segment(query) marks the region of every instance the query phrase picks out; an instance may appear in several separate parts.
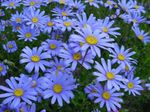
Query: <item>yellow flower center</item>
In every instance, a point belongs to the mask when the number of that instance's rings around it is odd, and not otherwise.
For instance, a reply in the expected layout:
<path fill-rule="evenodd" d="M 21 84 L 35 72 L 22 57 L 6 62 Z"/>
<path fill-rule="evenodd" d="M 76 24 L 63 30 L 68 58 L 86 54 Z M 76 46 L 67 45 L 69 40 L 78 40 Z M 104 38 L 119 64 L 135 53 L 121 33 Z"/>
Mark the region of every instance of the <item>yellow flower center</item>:
<path fill-rule="evenodd" d="M 107 1 L 107 4 L 112 5 L 112 2 L 111 1 Z"/>
<path fill-rule="evenodd" d="M 12 49 L 14 47 L 12 46 L 14 45 L 10 44 L 9 43 L 8 48 Z"/>
<path fill-rule="evenodd" d="M 33 23 L 37 23 L 38 22 L 38 18 L 37 17 L 33 17 L 32 20 Z"/>
<path fill-rule="evenodd" d="M 57 93 L 61 93 L 63 88 L 62 89 L 62 85 L 58 84 L 55 84 L 53 87 L 54 92 Z"/>
<path fill-rule="evenodd" d="M 54 44 L 50 44 L 50 49 L 54 50 L 54 48 L 55 50 L 57 46 Z"/>
<path fill-rule="evenodd" d="M 110 80 L 114 79 L 115 75 L 111 72 L 107 72 L 106 75 L 109 80 Z"/>
<path fill-rule="evenodd" d="M 134 6 L 135 9 L 139 9 L 139 6 L 137 5 Z"/>
<path fill-rule="evenodd" d="M 17 89 L 14 91 L 14 95 L 18 97 L 21 97 L 23 94 L 23 90 L 21 89 Z"/>
<path fill-rule="evenodd" d="M 138 21 L 135 19 L 132 20 L 134 24 L 135 23 Z"/>
<path fill-rule="evenodd" d="M 109 92 L 105 91 L 107 92 L 103 92 L 102 96 L 105 100 L 109 100 L 111 96 Z"/>
<path fill-rule="evenodd" d="M 4 110 L 4 112 L 10 112 L 10 110 Z"/>
<path fill-rule="evenodd" d="M 30 6 L 34 6 L 35 4 L 34 0 L 33 2 L 32 0 L 30 3 Z"/>
<path fill-rule="evenodd" d="M 129 68 L 126 64 L 125 69 L 127 71 L 129 71 Z"/>
<path fill-rule="evenodd" d="M 32 56 L 31 59 L 33 62 L 39 62 L 40 61 L 40 57 L 36 55 L 34 56 Z"/>
<path fill-rule="evenodd" d="M 8 5 L 12 7 L 15 5 L 14 2 L 12 2 Z"/>
<path fill-rule="evenodd" d="M 93 88 L 92 93 L 96 93 L 97 92 L 95 88 L 94 90 Z"/>
<path fill-rule="evenodd" d="M 63 15 L 61 16 L 65 16 L 69 15 L 65 12 L 60 13 Z"/>
<path fill-rule="evenodd" d="M 94 45 L 98 43 L 98 39 L 95 37 L 91 35 L 90 35 L 86 37 L 86 42 L 89 44 Z"/>
<path fill-rule="evenodd" d="M 26 35 L 26 38 L 30 38 L 32 36 L 31 33 L 26 33 L 25 37 Z"/>
<path fill-rule="evenodd" d="M 16 18 L 16 22 L 21 22 L 21 18 Z"/>
<path fill-rule="evenodd" d="M 84 24 L 83 27 L 86 28 L 87 28 L 87 24 Z"/>
<path fill-rule="evenodd" d="M 0 68 L 0 72 L 3 71 L 3 67 L 1 65 Z"/>
<path fill-rule="evenodd" d="M 137 37 L 141 40 L 145 39 L 144 38 L 144 36 L 140 35 Z"/>
<path fill-rule="evenodd" d="M 89 0 L 89 2 L 93 2 L 95 0 Z"/>
<path fill-rule="evenodd" d="M 59 3 L 61 4 L 65 4 L 65 0 L 60 0 Z"/>
<path fill-rule="evenodd" d="M 119 54 L 118 57 L 119 60 L 124 61 L 125 60 L 125 56 L 123 54 Z"/>
<path fill-rule="evenodd" d="M 71 22 L 64 22 L 64 25 L 67 27 L 71 26 Z"/>
<path fill-rule="evenodd" d="M 82 56 L 81 53 L 78 52 L 78 53 L 73 54 L 73 58 L 76 60 L 80 60 Z"/>
<path fill-rule="evenodd" d="M 49 22 L 46 24 L 50 27 L 54 25 L 54 23 L 53 22 Z"/>
<path fill-rule="evenodd" d="M 25 112 L 23 108 L 18 109 L 21 110 L 18 112 Z"/>
<path fill-rule="evenodd" d="M 61 66 L 57 66 L 57 70 L 61 70 L 62 66 L 60 65 Z"/>
<path fill-rule="evenodd" d="M 103 30 L 103 32 L 107 33 L 108 32 L 108 28 L 106 27 L 104 27 Z"/>
<path fill-rule="evenodd" d="M 134 84 L 132 82 L 128 82 L 127 87 L 130 89 L 134 88 Z"/>

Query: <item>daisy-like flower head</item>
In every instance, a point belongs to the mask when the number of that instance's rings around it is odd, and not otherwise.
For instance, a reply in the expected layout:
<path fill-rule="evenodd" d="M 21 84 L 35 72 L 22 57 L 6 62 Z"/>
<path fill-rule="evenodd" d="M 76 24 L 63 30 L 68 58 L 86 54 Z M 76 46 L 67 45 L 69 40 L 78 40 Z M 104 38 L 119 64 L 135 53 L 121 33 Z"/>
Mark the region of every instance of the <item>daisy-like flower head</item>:
<path fill-rule="evenodd" d="M 63 5 L 68 5 L 69 2 L 73 0 L 53 0 L 56 2 Z"/>
<path fill-rule="evenodd" d="M 90 69 L 91 67 L 90 63 L 93 63 L 93 55 L 92 57 L 90 50 L 86 55 L 85 53 L 87 52 L 83 51 L 80 51 L 76 52 L 68 45 L 64 45 L 64 49 L 62 49 L 60 54 L 59 55 L 61 58 L 65 59 L 67 64 L 71 64 L 71 69 L 74 71 L 76 68 L 78 63 L 82 64 L 81 65 L 87 69 Z"/>
<path fill-rule="evenodd" d="M 20 54 L 22 55 L 20 55 L 21 57 L 20 63 L 23 64 L 23 63 L 27 63 L 25 67 L 25 68 L 30 74 L 33 70 L 34 68 L 34 72 L 37 73 L 39 72 L 39 68 L 40 69 L 44 72 L 46 70 L 45 66 L 49 66 L 49 64 L 47 60 L 45 60 L 51 58 L 50 54 L 46 53 L 48 52 L 43 52 L 43 48 L 41 47 L 37 48 L 37 47 L 32 48 L 34 49 L 30 49 L 30 48 L 26 46 L 22 51 L 24 52 Z"/>
<path fill-rule="evenodd" d="M 90 14 L 90 16 L 88 18 L 85 12 L 81 13 L 83 14 L 79 14 L 75 15 L 77 16 L 77 22 L 76 20 L 77 27 L 81 29 L 86 28 L 89 26 L 92 28 L 95 28 L 96 21 L 96 17 L 93 16 L 93 14 Z"/>
<path fill-rule="evenodd" d="M 0 62 L 0 76 L 5 76 L 7 74 L 8 66 L 6 65 L 2 62 Z"/>
<path fill-rule="evenodd" d="M 22 80 L 18 81 L 13 77 L 10 77 L 12 78 L 6 80 L 6 84 L 7 83 L 9 87 L 1 86 L 0 84 L 0 90 L 2 90 L 6 92 L 1 94 L 0 93 L 0 98 L 6 98 L 3 100 L 3 104 L 10 104 L 11 106 L 11 107 L 15 108 L 22 102 L 23 102 L 27 103 L 31 105 L 32 103 L 32 101 L 36 101 L 38 99 L 34 96 L 37 94 L 32 88 L 30 88 L 31 79 L 29 79 L 25 82 L 27 83 L 22 83 Z"/>
<path fill-rule="evenodd" d="M 47 52 L 53 56 L 58 55 L 59 54 L 61 49 L 62 49 L 62 41 L 54 40 L 47 39 L 45 42 L 42 42 L 41 47 L 43 47 L 43 50 Z"/>
<path fill-rule="evenodd" d="M 5 16 L 5 14 L 4 10 L 0 9 L 0 17 Z"/>
<path fill-rule="evenodd" d="M 46 78 L 44 82 L 45 82 L 44 86 L 48 88 L 44 91 L 44 99 L 46 99 L 52 97 L 51 102 L 51 104 L 54 104 L 56 101 L 57 99 L 59 106 L 63 106 L 63 99 L 66 103 L 70 103 L 70 99 L 73 99 L 74 96 L 72 90 L 74 90 L 76 88 L 76 84 L 74 83 L 76 83 L 75 79 L 72 79 L 74 78 L 67 75 L 69 74 L 58 74 L 57 76 L 54 74 L 52 74 L 50 79 L 48 79 Z"/>
<path fill-rule="evenodd" d="M 73 13 L 71 8 L 69 7 L 64 6 L 63 8 L 56 6 L 58 7 L 56 7 L 52 10 L 53 14 L 52 15 L 57 17 L 64 18 L 69 17 L 73 17 L 74 15 L 74 13 Z"/>
<path fill-rule="evenodd" d="M 54 20 L 58 23 L 56 25 L 60 30 L 61 28 L 62 32 L 65 32 L 67 29 L 67 31 L 71 31 L 75 26 L 76 20 L 75 19 L 71 19 L 68 18 L 64 19 L 60 19 Z"/>
<path fill-rule="evenodd" d="M 126 82 L 124 82 L 124 86 L 122 87 L 126 90 L 124 91 L 128 91 L 130 96 L 130 94 L 133 94 L 135 96 L 137 95 L 135 94 L 140 95 L 140 91 L 144 90 L 142 89 L 144 88 L 140 85 L 141 83 L 141 79 L 140 81 L 139 77 L 134 78 L 134 75 L 132 71 L 127 77 L 128 81 Z"/>
<path fill-rule="evenodd" d="M 8 41 L 7 44 L 3 44 L 3 49 L 7 51 L 8 53 L 12 53 L 16 51 L 17 51 L 18 48 L 16 42 L 14 41 Z"/>
<path fill-rule="evenodd" d="M 107 0 L 104 4 L 104 6 L 109 8 L 110 9 L 111 9 L 115 7 L 117 7 L 117 3 L 115 2 L 113 1 L 115 0 Z"/>
<path fill-rule="evenodd" d="M 53 28 L 54 30 L 56 28 L 57 30 L 56 26 L 56 22 L 52 19 L 49 18 L 51 17 L 47 17 L 46 21 L 43 27 L 42 26 L 42 30 L 44 33 L 48 32 L 50 34 Z"/>
<path fill-rule="evenodd" d="M 110 50 L 110 58 L 111 56 L 113 58 L 112 62 L 115 63 L 116 63 L 116 62 L 122 66 L 122 69 L 124 69 L 127 65 L 130 69 L 131 65 L 131 64 L 135 64 L 138 62 L 134 59 L 130 57 L 136 53 L 132 51 L 131 52 L 131 48 L 127 49 L 126 50 L 124 46 L 119 47 L 118 43 L 117 45 L 116 43 L 114 46 L 114 49 L 110 49 L 109 52 Z"/>
<path fill-rule="evenodd" d="M 10 104 L 0 104 L 0 112 L 7 112 L 16 111 L 10 107 Z"/>
<path fill-rule="evenodd" d="M 20 1 L 22 0 L 4 0 L 6 1 L 2 2 L 2 6 L 5 6 L 7 10 L 8 9 L 16 9 L 16 7 L 20 6 Z"/>
<path fill-rule="evenodd" d="M 39 36 L 40 33 L 38 29 L 30 29 L 32 28 L 28 26 L 27 28 L 27 26 L 23 26 L 18 32 L 19 32 L 19 35 L 17 35 L 19 38 L 19 40 L 29 41 L 32 42 L 33 40 L 37 40 L 37 38 L 35 37 Z"/>
<path fill-rule="evenodd" d="M 14 22 L 11 23 L 12 27 L 12 31 L 14 32 L 18 32 L 23 26 L 23 22 L 22 24 Z"/>
<path fill-rule="evenodd" d="M 36 105 L 34 103 L 31 105 L 27 105 L 27 104 L 23 102 L 24 103 L 18 104 L 20 105 L 16 108 L 16 112 L 36 112 Z"/>
<path fill-rule="evenodd" d="M 54 60 L 50 62 L 51 64 L 50 63 L 51 69 L 48 69 L 47 72 L 49 73 L 45 74 L 48 78 L 50 75 L 48 75 L 52 73 L 57 75 L 58 74 L 62 73 L 63 74 L 64 73 L 71 74 L 72 72 L 69 66 L 71 65 L 69 64 L 67 64 L 64 59 L 59 59 L 56 57 L 54 57 Z"/>
<path fill-rule="evenodd" d="M 45 11 L 40 12 L 40 9 L 35 10 L 33 9 L 26 9 L 25 11 L 24 9 L 23 19 L 26 23 L 26 24 L 31 26 L 32 30 L 34 28 L 41 28 L 45 23 L 47 19 L 47 16 L 44 16 Z"/>
<path fill-rule="evenodd" d="M 141 30 L 137 27 L 132 27 L 132 29 L 136 35 L 137 38 L 141 40 L 144 44 L 146 44 L 150 42 L 150 38 L 149 33 L 144 32 L 144 30 Z"/>
<path fill-rule="evenodd" d="M 99 8 L 99 3 L 103 3 L 101 1 L 97 0 L 85 0 L 85 3 L 87 3 L 91 6 L 93 6 L 97 8 Z"/>
<path fill-rule="evenodd" d="M 114 47 L 113 43 L 112 45 L 113 39 L 109 38 L 106 38 L 106 35 L 99 32 L 101 31 L 97 30 L 94 30 L 94 32 L 91 28 L 91 27 L 88 26 L 87 28 L 84 28 L 80 30 L 76 30 L 76 32 L 79 34 L 73 34 L 70 36 L 70 40 L 76 42 L 83 43 L 83 44 L 81 48 L 81 49 L 87 51 L 85 50 L 89 50 L 91 51 L 93 56 L 99 55 L 98 56 L 100 57 L 101 56 L 100 49 L 101 48 L 107 50 L 108 50 L 108 48 Z"/>
<path fill-rule="evenodd" d="M 120 102 L 121 104 L 123 101 L 120 97 L 124 95 L 124 94 L 120 92 L 116 92 L 116 89 L 115 88 L 111 89 L 108 89 L 106 85 L 105 85 L 103 89 L 102 85 L 99 84 L 99 87 L 95 87 L 95 88 L 97 91 L 96 93 L 92 93 L 94 97 L 96 97 L 95 101 L 93 102 L 98 103 L 100 103 L 100 108 L 104 108 L 102 107 L 106 106 L 108 112 L 112 112 L 110 111 L 116 112 L 120 112 L 117 110 L 121 108 Z"/>
<path fill-rule="evenodd" d="M 106 81 L 107 87 L 108 89 L 112 89 L 113 87 L 117 90 L 121 90 L 119 89 L 122 88 L 122 82 L 124 81 L 128 81 L 120 75 L 120 73 L 122 69 L 121 69 L 119 65 L 117 68 L 113 68 L 112 62 L 113 61 L 109 60 L 106 62 L 102 57 L 101 62 L 101 63 L 100 65 L 97 61 L 95 66 L 94 68 L 98 71 L 94 72 L 93 71 L 93 75 L 97 76 L 97 81 L 101 82 Z"/>
<path fill-rule="evenodd" d="M 131 8 L 132 10 L 134 6 L 133 5 L 131 1 L 132 0 L 126 1 L 128 0 L 118 0 L 118 4 L 121 8 L 122 10 L 126 12 L 130 12 Z"/>
<path fill-rule="evenodd" d="M 16 14 L 12 14 L 11 17 L 12 15 L 11 20 L 13 22 L 20 23 L 20 25 L 23 21 L 23 14 L 21 12 L 20 15 L 18 11 L 17 10 Z"/>
<path fill-rule="evenodd" d="M 33 9 L 40 8 L 41 2 L 41 0 L 23 0 L 23 5 L 29 7 L 31 9 Z"/>
<path fill-rule="evenodd" d="M 116 31 L 120 29 L 121 28 L 117 27 L 112 28 L 112 26 L 114 23 L 113 19 L 111 22 L 110 19 L 111 18 L 107 17 L 103 20 L 99 20 L 98 22 L 98 26 L 97 26 L 100 30 L 102 33 L 106 34 L 109 39 L 110 35 L 112 35 L 116 37 L 119 35 L 120 35 L 120 33 Z"/>
<path fill-rule="evenodd" d="M 80 13 L 84 12 L 85 8 L 85 5 L 80 1 L 82 0 L 74 0 L 71 2 L 69 2 L 69 6 L 73 9 L 71 10 L 75 10 L 75 12 L 79 14 Z"/>
<path fill-rule="evenodd" d="M 94 98 L 93 93 L 96 93 L 97 91 L 98 90 L 94 88 L 98 88 L 100 83 L 98 82 L 94 83 L 96 84 L 90 84 L 84 88 L 85 93 L 88 94 L 88 98 L 91 100 L 94 100 L 95 96 Z"/>

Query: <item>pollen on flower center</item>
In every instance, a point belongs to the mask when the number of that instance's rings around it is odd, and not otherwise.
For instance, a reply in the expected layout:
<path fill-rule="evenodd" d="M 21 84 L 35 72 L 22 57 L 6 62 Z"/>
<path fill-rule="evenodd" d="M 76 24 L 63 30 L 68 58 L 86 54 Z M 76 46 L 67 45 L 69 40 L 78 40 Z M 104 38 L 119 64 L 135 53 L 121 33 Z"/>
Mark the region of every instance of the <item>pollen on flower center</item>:
<path fill-rule="evenodd" d="M 108 32 L 108 28 L 106 27 L 104 27 L 103 30 L 103 32 L 107 33 Z"/>
<path fill-rule="evenodd" d="M 111 1 L 107 1 L 107 4 L 112 5 L 112 2 Z"/>
<path fill-rule="evenodd" d="M 8 5 L 12 7 L 15 5 L 14 2 L 12 2 Z"/>
<path fill-rule="evenodd" d="M 4 67 L 0 66 L 0 72 L 4 69 L 2 68 Z"/>
<path fill-rule="evenodd" d="M 139 9 L 139 6 L 137 5 L 134 6 L 135 9 Z"/>
<path fill-rule="evenodd" d="M 81 47 L 85 44 L 82 42 L 79 43 Z"/>
<path fill-rule="evenodd" d="M 33 17 L 32 20 L 33 23 L 37 23 L 38 22 L 38 18 L 37 17 Z"/>
<path fill-rule="evenodd" d="M 64 25 L 67 27 L 71 26 L 71 22 L 64 22 Z"/>
<path fill-rule="evenodd" d="M 60 0 L 59 3 L 61 4 L 65 4 L 65 0 Z"/>
<path fill-rule="evenodd" d="M 137 37 L 141 40 L 145 39 L 144 38 L 144 36 L 140 35 Z"/>
<path fill-rule="evenodd" d="M 54 50 L 54 48 L 55 50 L 57 46 L 54 44 L 50 44 L 50 49 Z"/>
<path fill-rule="evenodd" d="M 129 68 L 126 64 L 125 69 L 127 71 L 129 71 Z"/>
<path fill-rule="evenodd" d="M 94 45 L 98 43 L 98 39 L 95 37 L 91 35 L 90 35 L 86 37 L 86 42 L 89 44 Z"/>
<path fill-rule="evenodd" d="M 34 56 L 32 56 L 31 59 L 33 62 L 39 62 L 40 61 L 40 57 L 36 55 Z"/>
<path fill-rule="evenodd" d="M 34 6 L 35 4 L 34 0 L 33 2 L 32 0 L 30 3 L 30 6 Z"/>
<path fill-rule="evenodd" d="M 89 2 L 93 2 L 95 0 L 89 0 Z"/>
<path fill-rule="evenodd" d="M 14 45 L 10 44 L 9 43 L 8 48 L 12 49 L 14 47 L 12 46 Z"/>
<path fill-rule="evenodd" d="M 106 75 L 109 80 L 110 80 L 114 79 L 115 75 L 111 72 L 107 72 Z"/>
<path fill-rule="evenodd" d="M 16 18 L 16 22 L 21 22 L 21 18 Z"/>
<path fill-rule="evenodd" d="M 125 56 L 123 54 L 119 54 L 118 57 L 119 60 L 124 61 L 125 60 Z"/>
<path fill-rule="evenodd" d="M 110 93 L 106 91 L 107 92 L 103 92 L 102 96 L 105 100 L 109 100 L 111 95 L 110 94 Z"/>
<path fill-rule="evenodd" d="M 48 21 L 47 26 L 51 26 L 50 27 L 54 25 L 54 23 L 53 22 L 49 22 Z"/>
<path fill-rule="evenodd" d="M 76 60 L 80 60 L 82 56 L 81 53 L 78 52 L 78 53 L 73 54 L 73 58 Z"/>
<path fill-rule="evenodd" d="M 130 89 L 134 88 L 134 84 L 132 82 L 128 82 L 127 87 Z"/>
<path fill-rule="evenodd" d="M 58 67 L 57 65 L 57 70 L 61 70 L 62 66 L 60 64 Z"/>
<path fill-rule="evenodd" d="M 24 112 L 24 109 L 22 108 L 18 109 L 21 111 L 18 112 Z"/>
<path fill-rule="evenodd" d="M 132 22 L 135 23 L 138 21 L 135 19 L 133 19 Z"/>
<path fill-rule="evenodd" d="M 61 16 L 65 16 L 69 15 L 65 12 L 60 13 L 63 15 Z"/>
<path fill-rule="evenodd" d="M 18 97 L 21 97 L 23 94 L 23 90 L 21 89 L 17 89 L 14 91 L 14 95 Z"/>
<path fill-rule="evenodd" d="M 29 33 L 26 33 L 25 37 L 26 35 L 26 38 L 30 38 L 32 36 L 31 33 L 27 32 Z"/>
<path fill-rule="evenodd" d="M 61 93 L 63 88 L 62 89 L 62 85 L 58 84 L 55 84 L 53 87 L 54 92 L 57 93 Z"/>

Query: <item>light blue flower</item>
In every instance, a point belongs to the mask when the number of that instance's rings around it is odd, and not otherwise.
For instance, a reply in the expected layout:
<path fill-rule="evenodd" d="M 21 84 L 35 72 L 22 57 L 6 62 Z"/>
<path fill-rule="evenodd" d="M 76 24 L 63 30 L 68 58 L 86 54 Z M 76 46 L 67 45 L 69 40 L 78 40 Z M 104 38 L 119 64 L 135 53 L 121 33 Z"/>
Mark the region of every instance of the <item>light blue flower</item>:
<path fill-rule="evenodd" d="M 15 53 L 13 52 L 17 51 L 18 48 L 16 42 L 14 41 L 8 41 L 7 44 L 3 44 L 3 49 L 7 51 L 9 53 Z"/>

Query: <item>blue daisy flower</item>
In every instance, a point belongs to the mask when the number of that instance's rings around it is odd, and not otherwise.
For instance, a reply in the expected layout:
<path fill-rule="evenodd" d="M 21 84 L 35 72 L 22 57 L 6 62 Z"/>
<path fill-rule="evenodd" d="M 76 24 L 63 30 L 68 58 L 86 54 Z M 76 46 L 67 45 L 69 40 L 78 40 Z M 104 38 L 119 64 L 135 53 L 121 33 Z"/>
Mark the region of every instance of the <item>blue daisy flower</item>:
<path fill-rule="evenodd" d="M 2 62 L 0 62 L 0 76 L 5 76 L 7 74 L 8 66 L 6 65 Z"/>
<path fill-rule="evenodd" d="M 55 74 L 52 74 L 50 79 L 48 79 L 44 81 L 45 83 L 44 87 L 45 85 L 47 88 L 44 92 L 44 99 L 48 99 L 48 98 L 52 97 L 51 102 L 51 104 L 54 104 L 56 101 L 57 99 L 59 106 L 63 106 L 63 99 L 66 103 L 70 103 L 70 99 L 73 99 L 74 97 L 74 95 L 72 91 L 76 88 L 76 83 L 75 85 L 76 80 L 66 74 L 60 74 L 56 76 Z"/>
<path fill-rule="evenodd" d="M 31 105 L 32 103 L 32 101 L 36 101 L 37 99 L 35 95 L 38 94 L 31 88 L 30 87 L 31 79 L 29 79 L 26 83 L 22 83 L 22 80 L 18 81 L 13 77 L 10 77 L 12 78 L 6 80 L 6 82 L 9 87 L 1 86 L 0 85 L 0 90 L 2 90 L 6 92 L 1 94 L 0 93 L 0 98 L 6 98 L 3 100 L 3 104 L 9 104 L 10 102 L 11 107 L 16 108 L 21 102 L 25 102 Z"/>
<path fill-rule="evenodd" d="M 53 56 L 55 56 L 59 54 L 61 49 L 62 49 L 62 44 L 63 46 L 62 41 L 54 40 L 47 39 L 45 42 L 42 42 L 41 46 L 43 49 L 43 50 L 47 52 Z"/>
<path fill-rule="evenodd" d="M 124 82 L 124 86 L 122 87 L 126 90 L 124 91 L 128 91 L 130 96 L 130 94 L 133 94 L 135 96 L 137 95 L 135 94 L 140 95 L 140 91 L 144 90 L 142 89 L 144 88 L 140 85 L 141 83 L 141 79 L 140 81 L 139 77 L 135 77 L 134 79 L 134 75 L 133 72 L 130 72 L 130 75 L 129 73 L 127 77 L 128 81 L 126 82 Z"/>
<path fill-rule="evenodd" d="M 8 0 L 3 2 L 2 1 L 2 6 L 5 6 L 7 10 L 8 9 L 16 9 L 16 7 L 20 6 L 20 4 L 21 0 Z"/>
<path fill-rule="evenodd" d="M 39 72 L 39 68 L 40 69 L 44 72 L 46 70 L 45 66 L 49 66 L 49 62 L 45 59 L 48 59 L 52 57 L 46 52 L 43 52 L 43 48 L 41 47 L 37 48 L 37 47 L 32 48 L 34 49 L 30 49 L 30 48 L 26 46 L 22 51 L 24 52 L 20 54 L 22 55 L 20 55 L 21 57 L 20 63 L 23 64 L 23 63 L 27 63 L 25 67 L 25 68 L 30 74 L 33 70 L 34 68 L 34 72 L 37 73 Z"/>
<path fill-rule="evenodd" d="M 41 3 L 40 5 L 41 1 L 41 0 L 23 0 L 23 5 L 30 8 L 31 9 L 41 8 L 40 7 Z"/>
<path fill-rule="evenodd" d="M 114 63 L 118 62 L 116 63 L 120 64 L 120 67 L 121 65 L 123 70 L 127 65 L 130 69 L 131 65 L 131 64 L 135 64 L 138 62 L 134 59 L 130 57 L 136 53 L 132 51 L 131 52 L 131 48 L 127 49 L 126 50 L 124 46 L 121 46 L 121 49 L 118 44 L 115 44 L 114 47 L 114 49 L 110 49 L 109 52 L 110 50 L 110 58 L 111 56 L 113 58 L 112 62 Z"/>
<path fill-rule="evenodd" d="M 38 39 L 35 37 L 39 36 L 40 32 L 38 29 L 30 29 L 32 28 L 28 26 L 27 28 L 27 26 L 23 26 L 18 32 L 20 33 L 16 36 L 20 37 L 17 39 L 27 41 L 33 42 L 31 41 L 36 40 Z"/>
<path fill-rule="evenodd" d="M 76 68 L 78 63 L 79 63 L 84 67 L 87 69 L 90 69 L 91 67 L 90 63 L 93 63 L 93 56 L 92 56 L 90 51 L 85 55 L 86 52 L 82 51 L 75 52 L 70 46 L 64 45 L 64 49 L 62 49 L 60 54 L 59 55 L 60 57 L 65 59 L 67 64 L 71 64 L 71 69 L 74 71 Z"/>
<path fill-rule="evenodd" d="M 146 44 L 150 42 L 150 38 L 149 33 L 144 32 L 144 30 L 140 30 L 138 27 L 132 27 L 132 29 L 134 32 L 137 38 L 141 40 L 144 44 Z"/>
<path fill-rule="evenodd" d="M 70 40 L 76 42 L 83 43 L 82 47 L 80 48 L 83 50 L 89 50 L 91 51 L 93 56 L 99 55 L 98 56 L 100 57 L 101 55 L 100 48 L 107 50 L 109 50 L 107 49 L 115 46 L 111 43 L 115 40 L 111 38 L 106 38 L 106 35 L 101 33 L 100 32 L 99 30 L 95 30 L 93 31 L 89 26 L 86 28 L 81 29 L 81 32 L 80 30 L 76 30 L 76 32 L 79 34 L 73 34 L 70 36 Z"/>
<path fill-rule="evenodd" d="M 34 28 L 40 28 L 45 24 L 47 17 L 48 16 L 44 16 L 45 11 L 40 12 L 40 9 L 35 10 L 33 9 L 26 9 L 24 12 L 23 19 L 26 23 L 26 24 L 31 26 L 32 30 Z"/>
<path fill-rule="evenodd" d="M 3 49 L 7 51 L 9 53 L 15 53 L 13 52 L 17 51 L 18 48 L 16 42 L 14 41 L 8 41 L 7 44 L 3 44 Z"/>
<path fill-rule="evenodd" d="M 91 6 L 93 6 L 97 8 L 99 8 L 99 3 L 103 3 L 102 2 L 101 0 L 85 0 L 85 3 L 87 3 Z"/>
<path fill-rule="evenodd" d="M 23 21 L 23 14 L 21 12 L 20 15 L 18 11 L 17 10 L 16 14 L 12 14 L 11 17 L 11 21 L 13 22 L 20 23 L 20 25 Z"/>
<path fill-rule="evenodd" d="M 116 92 L 116 89 L 115 88 L 111 89 L 108 89 L 106 85 L 105 85 L 103 89 L 102 85 L 99 84 L 99 87 L 95 87 L 95 88 L 97 91 L 96 93 L 92 93 L 96 98 L 94 102 L 95 103 L 100 103 L 100 108 L 104 108 L 102 107 L 106 106 L 108 112 L 112 112 L 110 111 L 116 112 L 120 112 L 117 110 L 121 108 L 120 102 L 121 104 L 123 101 L 120 97 L 124 95 L 124 94 L 120 92 Z"/>
<path fill-rule="evenodd" d="M 109 60 L 106 62 L 102 57 L 101 61 L 101 64 L 98 63 L 100 62 L 96 62 L 96 65 L 93 67 L 98 71 L 94 72 L 93 71 L 93 75 L 97 76 L 97 81 L 101 82 L 106 81 L 107 87 L 108 89 L 112 89 L 113 87 L 117 90 L 120 90 L 120 87 L 121 89 L 123 84 L 121 83 L 124 81 L 128 81 L 120 75 L 120 73 L 122 69 L 121 67 L 120 69 L 120 66 L 116 68 L 113 68 L 113 66 L 111 60 Z"/>

